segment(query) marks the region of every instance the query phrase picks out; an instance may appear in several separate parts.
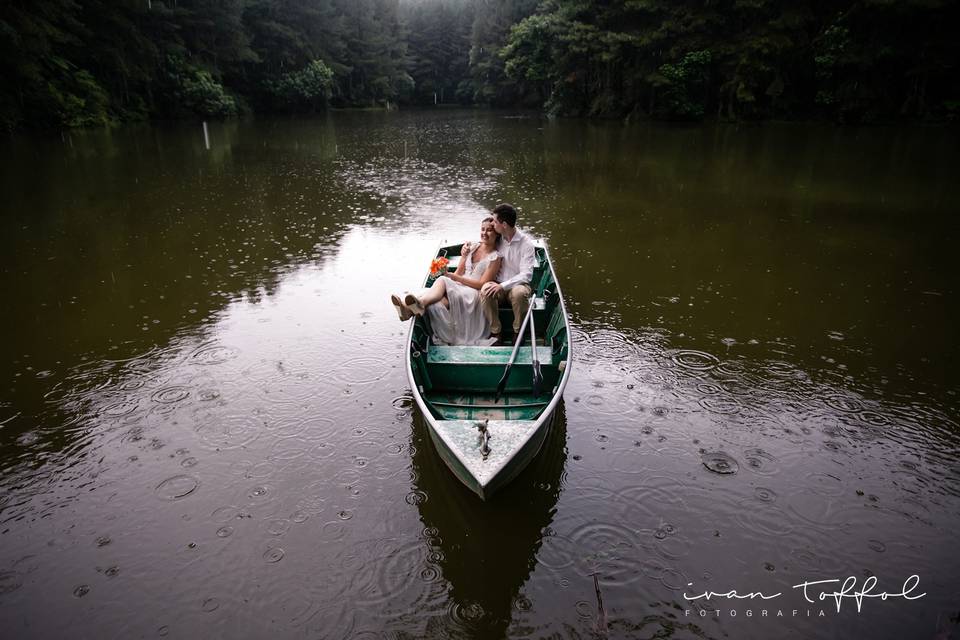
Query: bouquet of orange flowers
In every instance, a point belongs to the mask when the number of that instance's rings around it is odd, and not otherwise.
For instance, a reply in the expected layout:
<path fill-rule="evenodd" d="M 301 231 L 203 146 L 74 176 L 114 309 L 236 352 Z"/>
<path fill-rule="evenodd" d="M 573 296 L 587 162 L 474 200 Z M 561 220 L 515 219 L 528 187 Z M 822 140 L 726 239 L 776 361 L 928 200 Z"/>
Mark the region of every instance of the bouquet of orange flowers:
<path fill-rule="evenodd" d="M 432 260 L 430 267 L 430 274 L 432 278 L 437 278 L 446 273 L 449 262 L 447 258 L 442 256 Z"/>

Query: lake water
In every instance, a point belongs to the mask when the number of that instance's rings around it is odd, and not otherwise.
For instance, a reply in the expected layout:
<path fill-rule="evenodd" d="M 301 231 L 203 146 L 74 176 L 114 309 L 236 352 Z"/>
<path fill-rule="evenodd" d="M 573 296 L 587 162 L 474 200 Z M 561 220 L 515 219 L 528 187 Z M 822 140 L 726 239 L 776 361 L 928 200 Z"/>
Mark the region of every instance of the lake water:
<path fill-rule="evenodd" d="M 200 125 L 157 126 L 6 140 L 0 144 L 3 330 L 0 364 L 0 620 L 4 637 L 615 638 L 930 638 L 953 627 L 960 597 L 960 464 L 958 233 L 960 139 L 955 128 L 845 128 L 794 124 L 674 126 L 562 121 L 484 111 L 335 113 L 318 119 L 210 123 L 207 145 Z M 476 237 L 484 212 L 502 200 L 519 205 L 522 227 L 548 240 L 573 325 L 574 369 L 553 431 L 534 465 L 486 504 L 461 487 L 434 451 L 402 370 L 405 332 L 387 298 L 421 283 L 436 245 Z M 874 593 L 900 594 L 912 574 L 920 583 L 905 597 L 846 599 L 816 599 L 852 575 L 861 590 L 875 575 Z M 768 597 L 692 599 L 696 594 L 733 590 Z M 810 604 L 796 584 L 839 579 L 809 588 Z"/>

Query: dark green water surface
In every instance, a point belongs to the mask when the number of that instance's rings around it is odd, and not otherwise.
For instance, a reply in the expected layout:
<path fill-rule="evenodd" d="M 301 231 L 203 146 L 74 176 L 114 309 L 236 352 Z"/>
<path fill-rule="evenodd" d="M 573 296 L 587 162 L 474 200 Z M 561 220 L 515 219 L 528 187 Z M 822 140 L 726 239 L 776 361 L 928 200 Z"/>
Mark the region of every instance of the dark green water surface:
<path fill-rule="evenodd" d="M 678 127 L 554 121 L 496 112 L 338 113 L 319 119 L 210 123 L 208 149 L 200 126 L 162 126 L 7 140 L 0 144 L 2 321 L 0 379 L 0 628 L 4 637 L 552 638 L 929 638 L 950 628 L 960 600 L 960 462 L 958 250 L 960 239 L 960 144 L 955 130 L 786 125 Z M 397 320 L 388 296 L 421 283 L 436 245 L 478 237 L 480 218 L 500 200 L 520 206 L 522 227 L 548 240 L 573 324 L 574 369 L 553 431 L 533 467 L 487 504 L 460 487 L 434 451 L 402 370 L 406 327 Z M 816 600 L 852 576 L 857 586 L 898 595 L 909 576 L 919 576 L 910 598 Z M 691 599 L 697 594 L 732 590 L 777 597 Z M 838 579 L 809 589 L 811 604 L 795 584 Z"/>

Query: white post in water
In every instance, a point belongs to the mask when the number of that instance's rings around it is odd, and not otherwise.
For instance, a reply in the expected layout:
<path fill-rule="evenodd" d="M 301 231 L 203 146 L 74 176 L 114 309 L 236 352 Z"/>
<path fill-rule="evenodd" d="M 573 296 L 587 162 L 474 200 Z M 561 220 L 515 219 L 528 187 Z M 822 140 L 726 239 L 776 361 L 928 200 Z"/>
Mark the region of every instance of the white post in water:
<path fill-rule="evenodd" d="M 147 2 L 148 10 L 152 10 L 152 0 L 147 0 Z"/>
<path fill-rule="evenodd" d="M 436 105 L 438 101 L 437 98 L 437 94 L 438 93 L 434 92 L 434 104 Z"/>
<path fill-rule="evenodd" d="M 404 159 L 408 158 L 407 157 L 407 143 L 405 139 L 404 141 Z"/>
<path fill-rule="evenodd" d="M 210 143 L 207 122 L 203 121 L 202 125 L 204 137 L 205 145 L 206 149 L 210 151 Z"/>

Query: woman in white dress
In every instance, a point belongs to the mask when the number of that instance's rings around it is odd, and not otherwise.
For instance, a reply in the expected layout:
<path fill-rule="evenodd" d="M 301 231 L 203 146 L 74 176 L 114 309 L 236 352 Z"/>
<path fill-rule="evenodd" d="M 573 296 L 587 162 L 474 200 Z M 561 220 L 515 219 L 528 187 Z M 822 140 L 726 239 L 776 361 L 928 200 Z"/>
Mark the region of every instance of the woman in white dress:
<path fill-rule="evenodd" d="M 494 231 L 492 218 L 488 217 L 481 222 L 480 244 L 465 244 L 457 270 L 437 278 L 431 287 L 417 296 L 408 293 L 402 303 L 397 295 L 392 296 L 392 301 L 402 321 L 411 315 L 428 314 L 433 332 L 433 343 L 444 345 L 489 345 L 495 343 L 495 338 L 491 338 L 489 324 L 481 307 L 479 291 L 484 284 L 493 280 L 499 272 L 502 260 L 496 248 L 500 236 Z"/>

